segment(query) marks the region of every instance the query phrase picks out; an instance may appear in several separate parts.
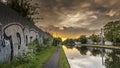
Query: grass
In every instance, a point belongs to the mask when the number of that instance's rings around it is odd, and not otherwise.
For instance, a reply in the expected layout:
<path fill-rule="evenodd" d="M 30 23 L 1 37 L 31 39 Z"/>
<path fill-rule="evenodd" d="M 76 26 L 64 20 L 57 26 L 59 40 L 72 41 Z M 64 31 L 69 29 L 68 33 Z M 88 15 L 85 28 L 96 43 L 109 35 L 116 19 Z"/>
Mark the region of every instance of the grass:
<path fill-rule="evenodd" d="M 65 54 L 63 48 L 59 48 L 61 49 L 60 52 L 59 64 L 59 68 L 70 68 L 70 66 L 68 62 Z"/>
<path fill-rule="evenodd" d="M 120 49 L 120 46 L 107 45 L 94 44 L 81 44 L 78 46 L 89 46 L 98 47 L 109 48 Z"/>
<path fill-rule="evenodd" d="M 56 49 L 56 47 L 52 46 L 48 48 L 42 48 L 42 49 L 39 53 L 35 54 L 30 55 L 33 57 L 29 60 L 31 61 L 25 62 L 21 61 L 23 62 L 18 61 L 6 62 L 5 62 L 1 64 L 0 63 L 0 68 L 43 68 L 43 66 L 47 61 Z M 29 57 L 28 56 L 28 58 L 29 58 Z"/>

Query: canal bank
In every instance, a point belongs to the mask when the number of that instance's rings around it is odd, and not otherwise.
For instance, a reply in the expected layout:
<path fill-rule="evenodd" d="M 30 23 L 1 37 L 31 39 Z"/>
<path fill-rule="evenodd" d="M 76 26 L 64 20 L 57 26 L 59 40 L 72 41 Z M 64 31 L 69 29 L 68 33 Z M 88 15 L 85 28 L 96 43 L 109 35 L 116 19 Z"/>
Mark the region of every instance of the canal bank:
<path fill-rule="evenodd" d="M 12 68 L 43 68 L 43 66 L 49 59 L 52 55 L 56 49 L 56 47 L 53 46 L 49 47 L 45 48 L 47 47 L 41 47 L 41 51 L 36 54 L 30 54 L 26 56 L 30 56 L 28 57 L 22 57 L 24 58 L 20 57 L 18 58 L 21 60 L 17 60 L 9 62 L 5 62 L 0 64 L 0 68 L 9 68 L 7 67 Z"/>
<path fill-rule="evenodd" d="M 70 66 L 68 62 L 65 54 L 62 47 L 57 47 L 57 48 L 50 58 L 49 59 L 44 65 L 43 68 L 70 68 Z"/>
<path fill-rule="evenodd" d="M 115 49 L 120 49 L 120 46 L 107 45 L 99 45 L 87 44 L 81 44 L 76 46 L 77 47 L 85 46 L 90 47 L 97 47 L 102 48 Z"/>
<path fill-rule="evenodd" d="M 65 54 L 63 47 L 61 47 L 60 52 L 59 65 L 59 67 L 57 68 L 70 68 L 70 65 Z"/>

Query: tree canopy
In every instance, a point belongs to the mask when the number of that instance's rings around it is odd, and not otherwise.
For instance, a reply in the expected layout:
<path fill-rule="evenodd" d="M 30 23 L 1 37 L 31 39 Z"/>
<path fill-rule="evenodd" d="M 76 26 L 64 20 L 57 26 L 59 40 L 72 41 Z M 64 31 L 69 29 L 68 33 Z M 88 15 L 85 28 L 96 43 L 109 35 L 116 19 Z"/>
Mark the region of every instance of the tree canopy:
<path fill-rule="evenodd" d="M 70 46 L 74 46 L 74 39 L 66 39 L 63 43 L 66 45 Z"/>
<path fill-rule="evenodd" d="M 93 34 L 89 37 L 93 42 L 94 44 L 96 42 L 97 44 L 100 40 L 99 36 L 94 34 Z"/>
<path fill-rule="evenodd" d="M 37 8 L 40 8 L 40 7 L 38 7 L 37 3 L 34 4 L 32 3 L 32 0 L 9 0 L 7 1 L 7 4 L 9 7 L 18 12 L 20 15 L 22 15 L 23 17 L 26 17 L 28 19 L 33 21 L 34 18 L 33 17 L 32 15 L 37 14 Z M 36 6 L 35 6 L 36 5 Z M 36 7 L 37 6 L 37 7 Z"/>
<path fill-rule="evenodd" d="M 62 39 L 60 38 L 54 38 L 53 41 L 52 45 L 54 46 L 58 46 L 62 41 Z"/>
<path fill-rule="evenodd" d="M 86 44 L 87 42 L 87 37 L 85 35 L 81 35 L 79 39 L 78 37 L 78 41 L 82 43 L 80 44 Z"/>
<path fill-rule="evenodd" d="M 120 45 L 120 21 L 111 21 L 113 22 L 108 22 L 104 27 L 104 34 L 106 39 L 114 43 L 112 44 L 115 45 Z"/>

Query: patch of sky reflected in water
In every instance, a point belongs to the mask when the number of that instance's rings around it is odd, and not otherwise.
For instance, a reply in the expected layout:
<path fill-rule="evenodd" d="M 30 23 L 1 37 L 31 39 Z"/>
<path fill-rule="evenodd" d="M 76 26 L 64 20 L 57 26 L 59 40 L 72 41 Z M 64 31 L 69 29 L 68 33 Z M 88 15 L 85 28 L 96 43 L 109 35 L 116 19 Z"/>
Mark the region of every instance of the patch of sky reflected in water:
<path fill-rule="evenodd" d="M 69 48 L 65 46 L 63 46 L 63 48 L 69 63 L 71 68 L 114 68 L 112 67 L 117 68 L 119 68 L 120 64 L 117 63 L 120 63 L 120 55 L 120 51 L 114 51 L 110 49 L 97 48 L 87 47 L 82 47 L 74 48 L 76 47 L 70 48 Z M 112 52 L 118 52 L 119 54 L 116 54 Z M 119 57 L 117 56 L 119 55 Z"/>

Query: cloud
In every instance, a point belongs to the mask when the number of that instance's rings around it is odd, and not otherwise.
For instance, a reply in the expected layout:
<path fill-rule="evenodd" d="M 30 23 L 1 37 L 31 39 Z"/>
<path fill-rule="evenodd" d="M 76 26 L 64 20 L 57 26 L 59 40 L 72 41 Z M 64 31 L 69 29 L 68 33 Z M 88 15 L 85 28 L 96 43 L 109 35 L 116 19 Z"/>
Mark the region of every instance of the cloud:
<path fill-rule="evenodd" d="M 69 38 L 77 38 L 81 36 L 81 35 L 85 35 L 88 36 L 93 33 L 96 32 L 96 33 L 100 30 L 95 29 L 97 30 L 90 30 L 86 28 L 81 28 L 75 27 L 77 28 L 71 27 L 63 27 L 62 29 L 58 27 L 55 27 L 51 25 L 52 26 L 44 27 L 44 29 L 47 29 L 45 31 L 49 32 L 55 36 L 56 37 Z"/>
<path fill-rule="evenodd" d="M 39 20 L 38 18 L 38 21 L 37 26 L 41 26 L 45 28 L 46 29 L 50 29 L 55 31 L 61 34 L 62 34 L 62 33 L 67 35 L 67 33 L 73 35 L 71 34 L 75 34 L 74 33 L 79 35 L 82 34 L 89 34 L 94 32 L 92 31 L 94 31 L 98 32 L 100 28 L 101 28 L 108 22 L 113 20 L 117 20 L 120 19 L 120 6 L 119 8 L 120 4 L 119 5 L 120 1 L 120 0 L 103 0 L 105 1 L 101 0 L 36 0 L 36 1 L 39 5 L 40 7 L 41 5 L 41 9 L 39 9 L 40 15 L 37 16 L 45 18 L 43 20 Z M 55 28 L 53 28 L 49 27 L 51 26 Z M 56 28 L 58 30 L 53 30 Z M 58 32 L 59 31 L 61 32 Z"/>

